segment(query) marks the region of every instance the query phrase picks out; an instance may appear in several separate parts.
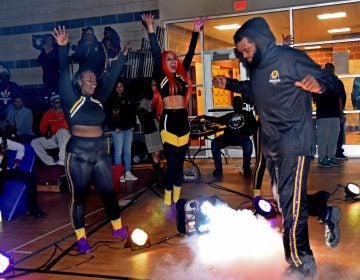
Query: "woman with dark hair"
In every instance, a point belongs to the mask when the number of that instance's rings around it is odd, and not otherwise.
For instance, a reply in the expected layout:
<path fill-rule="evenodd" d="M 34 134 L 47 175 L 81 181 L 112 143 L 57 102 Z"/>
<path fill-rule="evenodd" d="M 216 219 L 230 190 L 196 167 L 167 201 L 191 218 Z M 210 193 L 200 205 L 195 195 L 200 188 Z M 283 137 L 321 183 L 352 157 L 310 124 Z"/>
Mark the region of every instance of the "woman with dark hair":
<path fill-rule="evenodd" d="M 113 185 L 110 160 L 104 148 L 103 133 L 103 124 L 105 120 L 105 115 L 102 104 L 109 96 L 123 67 L 130 44 L 125 45 L 124 49 L 118 60 L 113 66 L 111 72 L 105 77 L 101 86 L 97 87 L 97 81 L 95 73 L 90 70 L 83 69 L 76 73 L 71 82 L 68 57 L 68 47 L 69 39 L 65 27 L 59 27 L 54 29 L 53 35 L 59 45 L 60 75 L 59 91 L 64 112 L 68 122 L 71 136 L 66 149 L 65 170 L 69 182 L 71 195 L 70 208 L 71 219 L 77 238 L 77 250 L 81 253 L 90 253 L 91 249 L 85 234 L 85 221 L 84 217 L 86 193 L 92 181 L 104 204 L 106 213 L 110 220 L 113 227 L 113 237 L 127 238 L 127 230 L 122 224 L 118 202 Z"/>
<path fill-rule="evenodd" d="M 202 18 L 196 18 L 194 22 L 194 29 L 188 51 L 182 63 L 180 61 L 174 52 L 168 51 L 161 52 L 159 45 L 156 38 L 153 25 L 155 16 L 150 13 L 142 15 L 142 19 L 148 32 L 152 52 L 154 60 L 154 72 L 153 77 L 160 92 L 161 97 L 158 104 L 163 109 L 161 113 L 159 129 L 163 144 L 164 154 L 167 161 L 167 172 L 165 182 L 165 192 L 164 201 L 167 217 L 173 218 L 174 211 L 171 211 L 180 197 L 181 189 L 183 178 L 183 165 L 188 146 L 190 131 L 187 107 L 189 98 L 192 91 L 192 84 L 186 73 L 189 69 L 195 50 L 198 37 L 198 33 L 207 19 L 206 17 Z"/>
<path fill-rule="evenodd" d="M 124 161 L 124 173 L 120 178 L 120 182 L 123 183 L 126 181 L 134 181 L 138 179 L 137 177 L 133 175 L 131 171 L 132 167 L 132 157 L 131 152 L 133 137 L 133 131 L 136 125 L 136 105 L 127 88 L 123 79 L 119 79 L 111 96 L 106 104 L 107 110 L 107 123 L 112 133 L 114 148 L 114 161 L 116 166 L 121 165 Z M 122 154 L 124 159 L 122 162 Z"/>

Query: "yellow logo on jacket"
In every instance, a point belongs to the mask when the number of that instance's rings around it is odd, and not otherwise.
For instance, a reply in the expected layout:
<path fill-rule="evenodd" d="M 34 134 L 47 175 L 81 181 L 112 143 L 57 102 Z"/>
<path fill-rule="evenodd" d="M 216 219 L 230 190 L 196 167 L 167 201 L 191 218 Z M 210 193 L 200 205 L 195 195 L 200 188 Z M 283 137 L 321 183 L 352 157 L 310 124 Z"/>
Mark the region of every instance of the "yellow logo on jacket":
<path fill-rule="evenodd" d="M 278 71 L 279 70 L 273 70 L 270 75 L 270 76 L 269 82 L 272 84 L 276 84 L 280 82 L 281 82 L 280 75 Z"/>

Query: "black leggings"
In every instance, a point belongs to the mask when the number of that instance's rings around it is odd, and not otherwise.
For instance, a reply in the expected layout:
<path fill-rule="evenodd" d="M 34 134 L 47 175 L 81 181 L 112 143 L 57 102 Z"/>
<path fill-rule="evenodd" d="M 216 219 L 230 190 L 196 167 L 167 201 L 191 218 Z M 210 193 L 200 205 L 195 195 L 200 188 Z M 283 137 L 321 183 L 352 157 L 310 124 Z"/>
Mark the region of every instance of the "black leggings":
<path fill-rule="evenodd" d="M 120 209 L 113 186 L 112 175 L 112 169 L 110 160 L 105 150 L 102 137 L 96 138 L 84 138 L 72 136 L 67 145 L 67 149 L 65 167 L 66 174 L 69 182 L 71 198 L 70 199 L 70 213 L 72 222 L 74 229 L 79 229 L 85 226 L 84 211 L 84 207 L 87 193 L 91 182 L 93 182 L 98 193 L 104 205 L 106 213 L 110 220 L 117 220 L 120 216 Z"/>
<path fill-rule="evenodd" d="M 164 154 L 167 161 L 167 169 L 165 183 L 165 190 L 172 190 L 174 185 L 177 186 L 181 186 L 183 181 L 183 167 L 186 154 L 188 149 L 188 145 L 177 147 L 167 143 L 163 143 L 163 148 Z"/>

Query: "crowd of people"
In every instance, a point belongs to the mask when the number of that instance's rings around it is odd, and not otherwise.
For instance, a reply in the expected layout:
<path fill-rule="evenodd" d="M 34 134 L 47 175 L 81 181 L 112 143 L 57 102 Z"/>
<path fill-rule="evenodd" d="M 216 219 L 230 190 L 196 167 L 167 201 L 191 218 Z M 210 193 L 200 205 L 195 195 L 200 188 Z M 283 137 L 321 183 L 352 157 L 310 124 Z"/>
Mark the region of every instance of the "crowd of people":
<path fill-rule="evenodd" d="M 143 125 L 147 150 L 151 155 L 154 174 L 158 177 L 163 171 L 160 165 L 161 153 L 166 159 L 163 206 L 166 218 L 174 219 L 176 212 L 176 202 L 180 199 L 183 180 L 183 166 L 189 143 L 190 130 L 187 108 L 193 85 L 187 74 L 193 58 L 200 31 L 207 21 L 207 17 L 194 18 L 194 27 L 186 56 L 182 61 L 171 51 L 161 51 L 155 33 L 153 14 L 142 14 L 142 20 L 149 37 L 154 66 L 152 77 L 144 82 L 142 98 L 138 103 L 126 80 L 120 77 L 130 46 L 127 42 L 121 51 L 120 37 L 114 29 L 108 26 L 104 28 L 104 39 L 98 42 L 92 27 L 83 28 L 81 38 L 72 48 L 71 60 L 79 64 L 79 69 L 73 76 L 70 70 L 68 55 L 70 41 L 66 28 L 58 26 L 52 34 L 45 36 L 39 44 L 41 52 L 37 60 L 43 69 L 43 82 L 52 107 L 43 114 L 39 128 L 40 136 L 33 133 L 33 113 L 25 106 L 20 87 L 11 81 L 10 72 L 4 65 L 0 65 L 0 89 L 1 93 L 0 114 L 2 137 L 7 139 L 7 148 L 17 150 L 16 162 L 20 165 L 24 152 L 24 145 L 31 145 L 41 161 L 47 166 L 64 165 L 71 195 L 70 215 L 77 242 L 77 251 L 88 254 L 91 250 L 85 231 L 85 206 L 87 189 L 92 181 L 104 205 L 106 213 L 113 225 L 113 237 L 126 238 L 128 233 L 122 221 L 112 179 L 112 164 L 103 144 L 104 126 L 111 132 L 114 145 L 113 164 L 124 166 L 124 172 L 118 179 L 122 183 L 139 179 L 132 173 L 132 144 L 137 115 Z M 305 54 L 287 46 L 276 46 L 274 36 L 264 18 L 252 18 L 236 31 L 233 37 L 237 56 L 249 71 L 249 80 L 241 81 L 220 76 L 214 76 L 213 86 L 241 94 L 233 98 L 233 112 L 219 117 L 202 115 L 197 118 L 225 125 L 224 133 L 211 141 L 211 148 L 215 166 L 213 176 L 222 176 L 221 148 L 239 144 L 243 150 L 243 175 L 253 179 L 254 194 L 258 196 L 266 166 L 269 172 L 276 200 L 283 216 L 284 231 L 283 236 L 285 257 L 290 266 L 285 273 L 311 276 L 316 273 L 316 265 L 309 242 L 307 220 L 308 214 L 316 216 L 326 225 L 325 239 L 328 246 L 336 247 L 340 240 L 338 223 L 341 215 L 339 208 L 327 205 L 327 198 L 307 195 L 307 179 L 317 140 L 320 167 L 340 167 L 338 160 L 347 159 L 342 150 L 344 142 L 344 112 L 346 96 L 342 82 L 336 77 L 334 65 L 328 62 L 322 70 Z M 29 214 L 36 217 L 47 215 L 37 204 L 36 191 L 36 177 L 16 170 L 17 164 L 12 170 L 4 169 L 0 172 L 1 182 L 18 178 L 26 183 L 30 192 Z M 254 106 L 258 120 L 254 118 L 255 113 L 243 110 L 243 100 Z M 316 103 L 316 136 L 313 128 L 312 101 Z M 256 150 L 256 167 L 251 169 L 253 138 Z M 360 108 L 359 98 L 353 94 L 352 102 L 354 107 Z M 56 158 L 49 155 L 47 149 L 59 149 Z M 359 83 L 355 78 L 354 93 Z M 4 154 L 7 150 L 2 147 L 0 154 Z"/>

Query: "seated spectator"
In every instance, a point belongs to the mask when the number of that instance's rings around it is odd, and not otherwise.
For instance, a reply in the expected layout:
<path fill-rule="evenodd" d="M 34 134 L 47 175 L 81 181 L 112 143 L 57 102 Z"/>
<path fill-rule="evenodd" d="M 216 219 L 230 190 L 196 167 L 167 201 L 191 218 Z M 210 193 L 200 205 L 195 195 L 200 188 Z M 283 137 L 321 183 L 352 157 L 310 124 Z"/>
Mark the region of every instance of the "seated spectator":
<path fill-rule="evenodd" d="M 70 134 L 68 129 L 68 125 L 65 119 L 61 104 L 60 96 L 54 92 L 50 98 L 53 107 L 45 112 L 41 120 L 40 125 L 40 132 L 43 136 L 32 140 L 31 145 L 34 149 L 37 155 L 45 165 L 64 165 L 65 151 L 66 145 L 70 137 Z M 58 160 L 54 160 L 54 158 L 47 153 L 46 149 L 54 149 L 59 148 Z"/>
<path fill-rule="evenodd" d="M 54 92 L 58 92 L 59 76 L 59 67 L 60 69 L 59 63 L 58 46 L 55 42 L 53 37 L 50 33 L 41 40 L 41 51 L 38 57 L 37 61 L 41 66 L 43 70 L 43 83 L 47 94 Z"/>
<path fill-rule="evenodd" d="M 216 137 L 211 143 L 211 148 L 215 166 L 213 173 L 214 176 L 221 176 L 223 171 L 221 157 L 221 149 L 222 149 L 228 146 L 241 146 L 243 150 L 243 165 L 244 177 L 251 177 L 252 173 L 250 168 L 250 164 L 253 144 L 250 138 L 255 132 L 257 127 L 256 121 L 254 116 L 251 112 L 243 110 L 243 102 L 241 96 L 235 96 L 233 99 L 233 106 L 234 112 L 229 113 L 219 117 L 214 117 L 203 115 L 196 118 L 203 119 L 226 126 L 224 133 Z"/>
<path fill-rule="evenodd" d="M 14 140 L 24 144 L 26 143 L 30 143 L 35 136 L 33 132 L 33 116 L 32 111 L 24 106 L 24 101 L 22 97 L 18 96 L 14 100 L 14 110 L 10 110 L 7 115 L 6 119 L 7 125 L 8 125 L 13 129 L 11 129 L 15 134 Z"/>
<path fill-rule="evenodd" d="M 4 128 L 6 124 L 6 117 L 10 110 L 12 110 L 15 96 L 18 96 L 22 94 L 22 89 L 15 83 L 11 81 L 11 75 L 7 67 L 0 62 L 0 129 Z"/>
<path fill-rule="evenodd" d="M 81 39 L 79 40 L 77 45 L 73 45 L 72 48 L 74 52 L 71 56 L 74 62 L 79 63 L 79 70 L 86 69 L 93 71 L 98 79 L 103 78 L 104 74 L 105 65 L 106 61 L 105 52 L 103 45 L 99 42 L 94 33 L 94 29 L 91 27 L 83 28 L 82 33 Z"/>
<path fill-rule="evenodd" d="M 46 215 L 46 213 L 40 209 L 37 199 L 37 183 L 35 175 L 31 172 L 28 172 L 20 170 L 21 162 L 25 154 L 25 149 L 24 145 L 9 139 L 1 132 L 0 159 L 0 196 L 5 187 L 5 183 L 9 181 L 15 181 L 24 183 L 26 185 L 28 197 L 28 215 L 36 217 L 41 217 Z M 12 150 L 16 151 L 14 166 L 8 170 L 7 164 L 6 155 L 6 150 Z"/>

